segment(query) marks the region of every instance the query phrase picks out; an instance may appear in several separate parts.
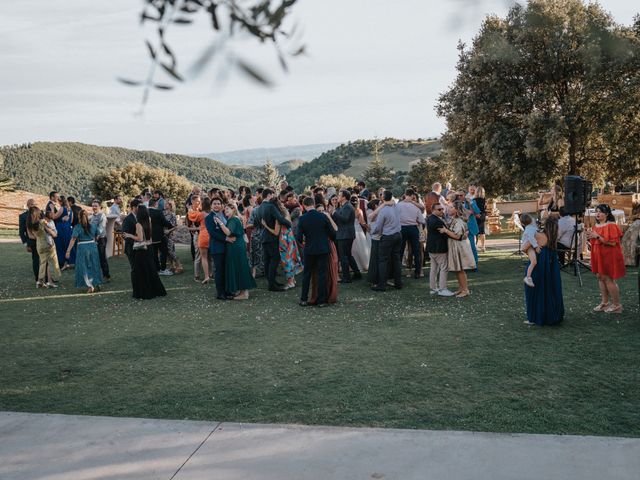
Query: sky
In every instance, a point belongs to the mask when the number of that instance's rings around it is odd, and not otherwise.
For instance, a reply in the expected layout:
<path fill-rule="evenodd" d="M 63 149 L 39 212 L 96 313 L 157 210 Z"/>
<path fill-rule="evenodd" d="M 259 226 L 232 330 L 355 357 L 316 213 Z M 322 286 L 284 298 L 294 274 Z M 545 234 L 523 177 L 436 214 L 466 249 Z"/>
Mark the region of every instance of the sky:
<path fill-rule="evenodd" d="M 142 91 L 119 83 L 116 78 L 145 79 L 150 64 L 143 39 L 155 37 L 138 23 L 142 0 L 111 0 L 107 2 L 80 0 L 0 0 L 0 145 L 39 141 L 77 141 L 86 143 L 180 153 L 205 153 L 264 147 L 340 142 L 361 138 L 386 137 L 411 138 L 439 136 L 444 130 L 444 121 L 435 114 L 436 99 L 454 82 L 458 41 L 470 42 L 488 13 L 504 16 L 512 2 L 508 0 L 299 0 L 289 19 L 296 24 L 309 54 L 289 60 L 289 73 L 281 71 L 273 49 L 246 38 L 230 42 L 224 51 L 249 60 L 272 78 L 275 86 L 266 89 L 249 80 L 236 69 L 226 69 L 223 55 L 217 55 L 208 69 L 170 92 L 153 91 L 141 115 L 140 110 Z M 215 40 L 204 17 L 192 27 L 171 26 L 166 34 L 179 57 L 179 69 L 185 73 L 206 46 Z M 625 0 L 602 0 L 601 5 L 612 14 L 617 22 L 629 25 L 640 8 Z M 156 81 L 167 84 L 167 77 L 160 71 Z"/>

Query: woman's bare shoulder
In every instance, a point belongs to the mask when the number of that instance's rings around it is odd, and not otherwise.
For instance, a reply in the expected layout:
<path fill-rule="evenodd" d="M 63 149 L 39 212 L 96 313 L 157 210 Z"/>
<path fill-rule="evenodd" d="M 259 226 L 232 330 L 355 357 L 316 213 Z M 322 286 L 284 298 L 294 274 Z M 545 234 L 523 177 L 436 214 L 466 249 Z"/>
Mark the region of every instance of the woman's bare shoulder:
<path fill-rule="evenodd" d="M 541 247 L 546 246 L 548 242 L 548 238 L 544 232 L 537 232 L 535 235 L 536 240 Z"/>

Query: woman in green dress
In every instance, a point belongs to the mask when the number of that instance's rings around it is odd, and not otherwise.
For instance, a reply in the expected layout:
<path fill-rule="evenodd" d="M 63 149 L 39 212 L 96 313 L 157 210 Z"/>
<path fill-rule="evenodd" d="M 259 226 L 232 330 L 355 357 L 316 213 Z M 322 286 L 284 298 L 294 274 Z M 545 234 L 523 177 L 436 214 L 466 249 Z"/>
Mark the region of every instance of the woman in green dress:
<path fill-rule="evenodd" d="M 248 300 L 249 296 L 249 289 L 256 288 L 256 283 L 251 273 L 247 255 L 246 243 L 244 237 L 244 229 L 242 221 L 239 216 L 236 204 L 230 203 L 225 206 L 225 216 L 228 218 L 226 226 L 219 222 L 220 227 L 227 237 L 235 240 L 227 242 L 225 256 L 225 285 L 226 291 L 234 293 L 234 300 Z"/>

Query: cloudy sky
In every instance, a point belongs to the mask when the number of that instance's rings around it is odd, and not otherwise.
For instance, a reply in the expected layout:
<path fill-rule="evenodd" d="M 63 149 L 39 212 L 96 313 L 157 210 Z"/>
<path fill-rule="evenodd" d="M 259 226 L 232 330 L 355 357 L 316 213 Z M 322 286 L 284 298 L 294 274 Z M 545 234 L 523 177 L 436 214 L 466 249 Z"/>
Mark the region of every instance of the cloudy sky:
<path fill-rule="evenodd" d="M 233 70 L 224 78 L 222 63 L 215 64 L 199 77 L 171 92 L 153 92 L 143 115 L 138 115 L 142 91 L 119 84 L 115 77 L 145 78 L 149 63 L 143 41 L 147 33 L 137 22 L 142 2 L 137 0 L 111 0 L 107 2 L 80 0 L 0 0 L 0 145 L 36 141 L 75 141 L 179 153 L 212 152 L 250 148 L 345 141 L 350 139 L 392 136 L 403 138 L 436 136 L 443 131 L 443 122 L 433 112 L 436 99 L 454 79 L 458 40 L 469 42 L 488 13 L 504 15 L 511 3 L 507 0 L 300 0 L 292 15 L 301 28 L 310 55 L 290 61 L 290 73 L 282 74 L 272 50 L 244 40 L 235 41 L 226 50 L 250 59 L 275 79 L 275 87 L 265 90 Z M 213 38 L 204 20 L 194 27 L 173 26 L 168 34 L 185 70 Z M 627 0 L 604 0 L 600 3 L 621 23 L 630 24 L 635 12 L 640 10 Z"/>

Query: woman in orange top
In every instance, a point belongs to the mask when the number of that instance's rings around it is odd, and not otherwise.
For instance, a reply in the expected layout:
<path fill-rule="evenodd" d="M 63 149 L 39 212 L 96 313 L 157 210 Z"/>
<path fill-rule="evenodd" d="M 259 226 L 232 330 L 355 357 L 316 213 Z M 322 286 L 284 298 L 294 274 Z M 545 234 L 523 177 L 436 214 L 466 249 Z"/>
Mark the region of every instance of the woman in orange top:
<path fill-rule="evenodd" d="M 592 272 L 597 274 L 602 298 L 600 304 L 595 307 L 593 311 L 604 311 L 608 313 L 622 313 L 619 288 L 615 280 L 625 276 L 625 267 L 621 245 L 622 231 L 616 223 L 610 207 L 605 204 L 597 205 L 595 215 L 597 223 L 587 234 L 591 244 L 591 262 Z"/>
<path fill-rule="evenodd" d="M 201 259 L 201 263 L 204 273 L 204 279 L 201 284 L 207 284 L 210 280 L 208 253 L 210 237 L 205 225 L 205 218 L 209 213 L 211 209 L 211 198 L 205 197 L 201 205 L 201 209 L 198 202 L 194 202 L 188 213 L 188 217 L 189 221 L 199 224 L 198 241 L 198 248 L 200 252 Z"/>

